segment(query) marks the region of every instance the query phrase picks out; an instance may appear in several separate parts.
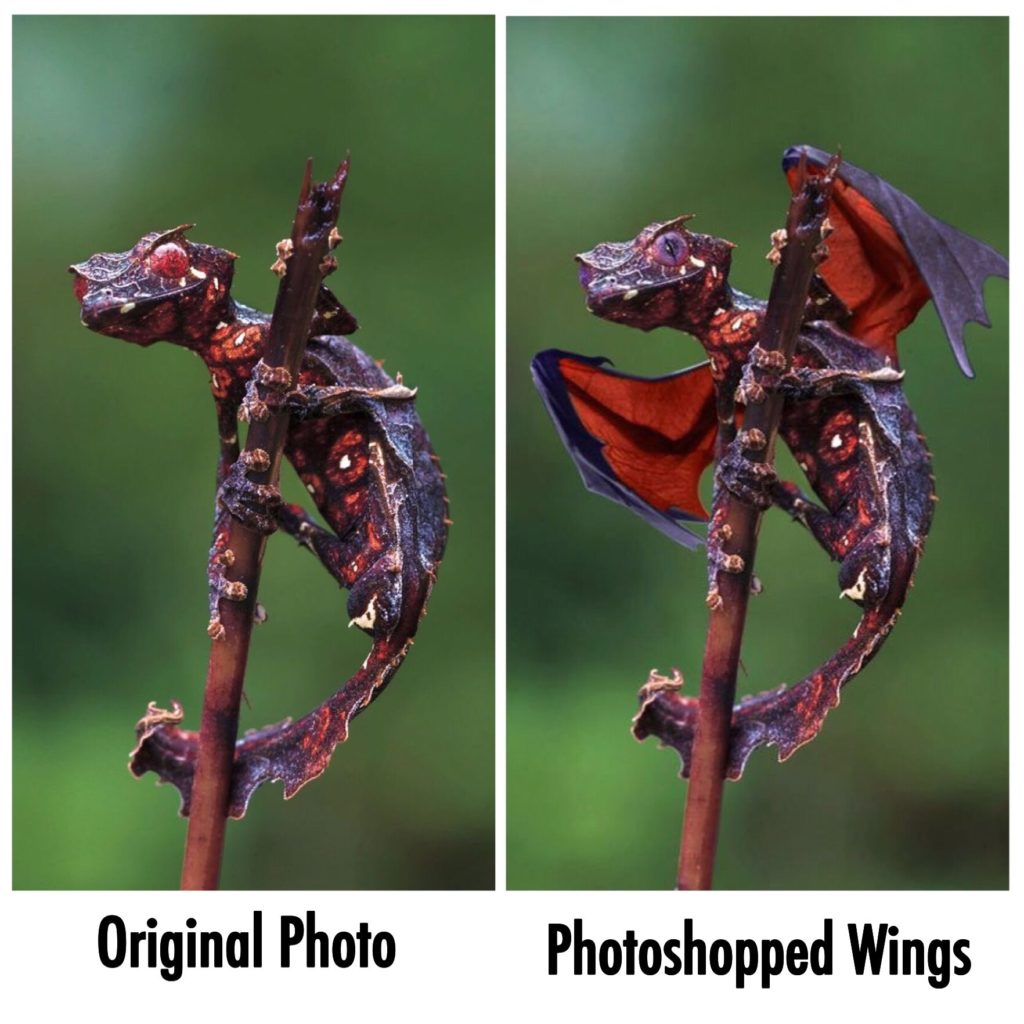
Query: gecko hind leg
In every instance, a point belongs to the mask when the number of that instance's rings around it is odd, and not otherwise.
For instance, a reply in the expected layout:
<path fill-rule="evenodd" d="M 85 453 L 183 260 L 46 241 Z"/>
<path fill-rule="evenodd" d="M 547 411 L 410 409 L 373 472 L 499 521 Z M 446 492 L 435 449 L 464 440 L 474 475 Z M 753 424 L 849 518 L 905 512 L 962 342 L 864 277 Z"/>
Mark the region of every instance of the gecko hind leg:
<path fill-rule="evenodd" d="M 796 522 L 805 527 L 824 550 L 833 560 L 840 561 L 843 556 L 839 547 L 839 540 L 842 535 L 842 525 L 839 519 L 810 499 L 794 483 L 783 481 L 776 481 L 771 491 L 773 505 L 786 513 Z"/>
<path fill-rule="evenodd" d="M 277 521 L 280 528 L 302 546 L 311 551 L 337 582 L 345 589 L 350 589 L 358 575 L 352 568 L 352 563 L 361 550 L 360 537 L 349 535 L 345 540 L 332 531 L 321 526 L 298 504 L 283 504 L 278 513 Z"/>

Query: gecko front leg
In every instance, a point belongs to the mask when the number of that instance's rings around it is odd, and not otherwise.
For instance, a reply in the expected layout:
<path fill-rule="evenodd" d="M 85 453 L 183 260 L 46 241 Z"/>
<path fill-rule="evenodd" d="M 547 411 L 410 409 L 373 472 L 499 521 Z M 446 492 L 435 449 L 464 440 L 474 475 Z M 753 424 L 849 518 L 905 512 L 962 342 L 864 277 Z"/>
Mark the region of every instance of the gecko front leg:
<path fill-rule="evenodd" d="M 732 536 L 732 527 L 725 521 L 728 492 L 719 482 L 716 476 L 711 517 L 708 524 L 707 543 L 708 556 L 707 560 L 708 588 L 705 601 L 709 609 L 716 611 L 723 607 L 723 602 L 718 585 L 719 572 L 740 573 L 745 567 L 742 558 L 737 555 L 727 555 L 722 547 Z"/>
<path fill-rule="evenodd" d="M 262 448 L 243 449 L 220 483 L 217 500 L 218 506 L 227 509 L 233 517 L 254 531 L 263 534 L 269 534 L 277 530 L 277 515 L 282 503 L 279 487 L 275 484 L 258 483 L 249 478 L 251 473 L 262 473 L 271 468 L 270 454 Z M 239 407 L 239 419 L 250 422 L 263 422 L 280 409 L 282 397 L 292 389 L 291 373 L 284 366 L 270 367 L 261 359 L 256 365 L 247 386 L 245 397 Z"/>
<path fill-rule="evenodd" d="M 208 585 L 209 617 L 207 632 L 211 639 L 218 640 L 223 638 L 225 631 L 220 619 L 219 606 L 222 599 L 242 602 L 249 595 L 244 583 L 227 580 L 225 570 L 234 564 L 235 556 L 229 545 L 231 513 L 221 507 L 215 520 L 213 538 L 208 560 Z"/>

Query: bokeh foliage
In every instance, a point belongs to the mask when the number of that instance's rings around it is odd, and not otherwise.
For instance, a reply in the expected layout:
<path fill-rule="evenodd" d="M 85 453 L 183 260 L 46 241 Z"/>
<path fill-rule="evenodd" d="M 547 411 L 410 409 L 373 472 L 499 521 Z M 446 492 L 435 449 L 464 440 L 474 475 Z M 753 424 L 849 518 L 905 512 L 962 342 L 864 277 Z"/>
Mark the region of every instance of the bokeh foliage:
<path fill-rule="evenodd" d="M 1007 251 L 1008 39 L 1005 19 L 516 19 L 508 26 L 509 590 L 509 886 L 523 888 L 666 888 L 672 885 L 684 793 L 675 753 L 632 741 L 628 729 L 637 690 L 650 668 L 681 667 L 691 693 L 699 682 L 705 627 L 703 559 L 671 544 L 629 512 L 585 492 L 529 381 L 531 353 L 549 345 L 610 357 L 622 370 L 664 373 L 703 358 L 697 342 L 669 330 L 646 335 L 587 316 L 570 257 L 600 241 L 628 239 L 650 221 L 696 212 L 694 227 L 735 241 L 733 284 L 753 294 L 768 294 L 767 236 L 784 218 L 788 193 L 777 161 L 788 144 L 841 145 L 851 161 L 882 174 L 939 216 Z M 997 280 L 986 289 L 994 330 L 970 327 L 967 341 L 978 379 L 961 378 L 932 310 L 925 310 L 901 343 L 908 395 L 933 450 L 941 504 L 907 611 L 883 651 L 847 691 L 817 741 L 780 766 L 771 751 L 756 753 L 741 784 L 727 786 L 716 885 L 729 888 L 999 888 L 1007 886 L 1008 720 L 1007 509 L 1008 288 Z M 841 643 L 856 622 L 856 609 L 836 599 L 835 569 L 802 531 L 776 511 L 764 520 L 756 569 L 767 590 L 751 604 L 740 687 L 749 693 L 800 679 Z M 799 472 L 787 456 L 779 468 L 790 479 Z"/>
<path fill-rule="evenodd" d="M 184 834 L 175 790 L 132 779 L 125 767 L 135 721 L 149 700 L 182 699 L 192 728 L 198 723 L 207 652 L 204 566 L 211 519 L 217 429 L 202 365 L 171 345 L 140 350 L 80 328 L 66 267 L 96 251 L 128 249 L 143 232 L 195 220 L 193 237 L 240 253 L 234 294 L 251 305 L 272 309 L 277 280 L 268 271 L 275 241 L 288 234 L 305 158 L 314 154 L 320 178 L 350 149 L 354 163 L 339 222 L 346 239 L 332 284 L 362 323 L 354 340 L 420 389 L 417 405 L 447 472 L 455 525 L 430 610 L 415 649 L 383 698 L 357 721 L 326 775 L 286 804 L 277 785 L 257 793 L 247 818 L 229 829 L 223 884 L 235 888 L 489 888 L 493 883 L 493 27 L 492 18 L 16 18 L 14 42 L 15 447 L 14 886 L 21 888 L 176 887 Z M 306 553 L 281 536 L 270 541 L 260 596 L 271 618 L 255 635 L 242 720 L 249 728 L 307 711 L 349 676 L 365 654 L 367 638 L 346 628 L 344 596 Z M 309 498 L 286 469 L 286 498 Z"/>

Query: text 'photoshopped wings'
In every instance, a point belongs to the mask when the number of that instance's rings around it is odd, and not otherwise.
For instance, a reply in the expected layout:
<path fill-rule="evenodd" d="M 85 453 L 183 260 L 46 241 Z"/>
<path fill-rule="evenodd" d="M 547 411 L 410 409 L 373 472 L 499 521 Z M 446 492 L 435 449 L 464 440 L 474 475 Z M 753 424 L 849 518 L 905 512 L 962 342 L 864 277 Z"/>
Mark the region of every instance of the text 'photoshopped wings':
<path fill-rule="evenodd" d="M 578 355 L 552 349 L 539 353 L 532 361 L 533 380 L 587 488 L 627 507 L 674 541 L 693 549 L 703 540 L 680 521 L 704 521 L 708 518 L 699 496 L 700 477 L 713 458 L 717 421 L 714 386 L 707 362 L 657 379 L 637 377 L 606 368 L 609 360 Z"/>
<path fill-rule="evenodd" d="M 991 247 L 928 214 L 919 204 L 878 176 L 845 162 L 841 163 L 828 212 L 833 231 L 827 241 L 829 255 L 817 271 L 852 314 L 844 329 L 897 364 L 896 335 L 912 321 L 920 309 L 931 297 L 962 373 L 971 378 L 974 374 L 964 345 L 964 327 L 971 320 L 990 327 L 984 301 L 984 281 L 990 276 L 1008 277 L 1008 261 Z M 795 189 L 800 156 L 806 155 L 809 173 L 823 173 L 830 154 L 803 144 L 786 150 L 782 163 L 791 187 Z"/>

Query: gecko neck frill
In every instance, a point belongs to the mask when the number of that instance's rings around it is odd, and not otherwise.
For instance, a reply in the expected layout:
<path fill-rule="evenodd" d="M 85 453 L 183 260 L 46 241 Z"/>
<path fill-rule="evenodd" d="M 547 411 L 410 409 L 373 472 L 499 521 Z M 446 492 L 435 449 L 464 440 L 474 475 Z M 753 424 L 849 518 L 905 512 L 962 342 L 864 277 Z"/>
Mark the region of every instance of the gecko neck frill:
<path fill-rule="evenodd" d="M 187 323 L 183 325 L 180 343 L 198 355 L 212 370 L 216 367 L 219 375 L 248 377 L 248 370 L 262 355 L 271 319 L 269 315 L 243 305 L 228 297 L 214 318 L 206 318 L 200 323 Z"/>
<path fill-rule="evenodd" d="M 726 281 L 720 287 L 703 295 L 699 303 L 690 303 L 680 307 L 677 315 L 666 325 L 694 336 L 706 349 L 717 339 L 721 322 L 749 310 L 763 309 L 764 303 L 733 288 Z"/>

